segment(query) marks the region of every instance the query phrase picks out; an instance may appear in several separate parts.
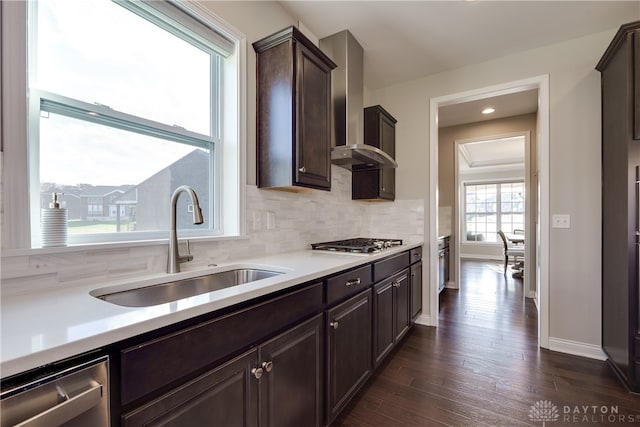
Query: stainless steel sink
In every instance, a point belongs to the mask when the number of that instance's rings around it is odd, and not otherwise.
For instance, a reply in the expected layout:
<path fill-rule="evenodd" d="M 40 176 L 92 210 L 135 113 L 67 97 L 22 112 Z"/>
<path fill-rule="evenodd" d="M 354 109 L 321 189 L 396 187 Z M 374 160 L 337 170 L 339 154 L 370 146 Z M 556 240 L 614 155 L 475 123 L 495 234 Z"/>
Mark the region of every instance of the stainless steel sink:
<path fill-rule="evenodd" d="M 171 282 L 139 288 L 100 295 L 93 295 L 98 298 L 117 305 L 129 307 L 146 307 L 165 303 L 247 283 L 275 276 L 283 273 L 274 271 L 244 268 L 237 269 Z"/>

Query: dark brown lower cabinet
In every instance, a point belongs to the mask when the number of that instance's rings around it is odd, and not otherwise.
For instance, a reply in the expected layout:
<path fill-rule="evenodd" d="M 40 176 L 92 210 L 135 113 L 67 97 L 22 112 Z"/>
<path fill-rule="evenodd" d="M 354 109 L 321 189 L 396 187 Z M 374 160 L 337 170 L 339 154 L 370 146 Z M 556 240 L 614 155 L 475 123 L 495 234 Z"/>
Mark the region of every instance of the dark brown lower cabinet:
<path fill-rule="evenodd" d="M 259 381 L 260 427 L 278 426 L 291 427 L 322 425 L 323 356 L 322 313 L 312 319 L 296 327 L 260 346 L 260 363 L 264 371 Z"/>
<path fill-rule="evenodd" d="M 374 366 L 378 366 L 386 354 L 392 349 L 394 342 L 393 321 L 394 317 L 393 302 L 394 304 L 393 291 L 393 284 L 391 280 L 387 280 L 377 284 L 374 288 L 374 335 L 373 339 L 374 359 Z"/>
<path fill-rule="evenodd" d="M 372 369 L 371 335 L 372 331 L 372 290 L 368 289 L 327 311 L 326 325 L 327 329 L 327 387 L 326 422 L 328 425 L 371 375 Z"/>
<path fill-rule="evenodd" d="M 145 426 L 247 426 L 276 427 L 320 426 L 330 424 L 372 374 L 373 369 L 410 328 L 412 319 L 421 309 L 421 248 L 415 248 L 331 276 L 245 307 L 179 328 L 168 329 L 164 335 L 159 331 L 115 345 L 112 350 L 121 359 L 114 375 L 120 379 L 119 406 L 114 409 L 114 416 L 124 427 Z"/>
<path fill-rule="evenodd" d="M 395 284 L 395 310 L 396 308 L 394 323 L 395 342 L 398 342 L 408 331 L 411 325 L 410 316 L 410 310 L 409 306 L 410 298 L 409 270 L 408 269 L 397 275 L 394 280 Z"/>
<path fill-rule="evenodd" d="M 391 350 L 396 343 L 406 334 L 410 326 L 410 317 L 409 300 L 410 294 L 409 271 L 404 269 L 404 271 L 375 285 L 374 290 L 374 366 L 378 366 L 379 364 Z"/>
<path fill-rule="evenodd" d="M 123 416 L 123 426 L 207 426 L 211 425 L 230 426 L 279 426 L 290 427 L 322 425 L 322 313 L 230 361 L 177 388 L 155 400 Z"/>
<path fill-rule="evenodd" d="M 411 318 L 414 322 L 420 314 L 422 310 L 422 261 L 412 264 L 410 269 L 411 295 Z"/>
<path fill-rule="evenodd" d="M 212 370 L 133 411 L 122 416 L 122 425 L 126 427 L 135 426 L 173 426 L 178 427 L 191 426 L 218 425 L 231 427 L 256 426 L 258 419 L 258 389 L 256 381 L 251 371 L 258 364 L 258 350 L 254 349 Z"/>

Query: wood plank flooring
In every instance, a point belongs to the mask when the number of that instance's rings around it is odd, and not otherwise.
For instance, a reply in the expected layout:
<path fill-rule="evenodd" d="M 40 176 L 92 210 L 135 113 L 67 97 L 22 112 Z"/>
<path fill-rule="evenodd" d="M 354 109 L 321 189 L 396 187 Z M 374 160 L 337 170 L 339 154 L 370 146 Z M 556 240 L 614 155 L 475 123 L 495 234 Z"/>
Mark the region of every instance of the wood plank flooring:
<path fill-rule="evenodd" d="M 436 328 L 417 325 L 332 425 L 340 426 L 543 426 L 544 419 L 546 426 L 597 426 L 640 425 L 640 396 L 628 393 L 605 362 L 539 349 L 537 343 L 537 311 L 533 301 L 523 298 L 522 280 L 503 276 L 500 262 L 464 261 L 461 265 L 461 290 L 444 290 L 440 298 L 440 326 Z M 550 405 L 537 413 L 531 412 L 534 404 L 542 405 L 545 401 L 555 406 L 556 413 Z"/>

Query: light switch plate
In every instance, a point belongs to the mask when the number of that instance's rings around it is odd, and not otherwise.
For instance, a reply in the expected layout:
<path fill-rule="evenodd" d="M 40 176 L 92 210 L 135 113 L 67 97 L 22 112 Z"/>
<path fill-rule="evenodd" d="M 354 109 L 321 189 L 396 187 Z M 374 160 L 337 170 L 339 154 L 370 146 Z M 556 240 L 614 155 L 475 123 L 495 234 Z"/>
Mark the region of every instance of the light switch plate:
<path fill-rule="evenodd" d="M 552 217 L 552 228 L 571 228 L 570 214 L 554 214 Z"/>

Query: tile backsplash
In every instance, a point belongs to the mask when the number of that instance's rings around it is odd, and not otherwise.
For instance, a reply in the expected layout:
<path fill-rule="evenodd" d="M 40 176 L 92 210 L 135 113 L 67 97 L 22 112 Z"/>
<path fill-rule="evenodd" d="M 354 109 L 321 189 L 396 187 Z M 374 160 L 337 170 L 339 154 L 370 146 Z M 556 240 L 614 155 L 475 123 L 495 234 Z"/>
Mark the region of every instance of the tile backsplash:
<path fill-rule="evenodd" d="M 392 203 L 365 203 L 351 200 L 351 172 L 333 165 L 332 170 L 332 188 L 331 192 L 317 191 L 294 193 L 258 189 L 254 186 L 246 186 L 246 207 L 247 235 L 241 238 L 203 242 L 191 241 L 191 252 L 197 264 L 222 263 L 260 256 L 307 249 L 312 242 L 325 241 L 359 236 L 389 238 L 399 238 L 415 241 L 424 240 L 424 200 L 398 200 Z M 3 255 L 1 269 L 1 291 L 4 296 L 74 286 L 91 280 L 97 283 L 109 281 L 132 279 L 144 275 L 162 273 L 166 267 L 167 245 L 154 245 L 107 249 L 83 249 L 53 253 L 12 256 Z"/>

